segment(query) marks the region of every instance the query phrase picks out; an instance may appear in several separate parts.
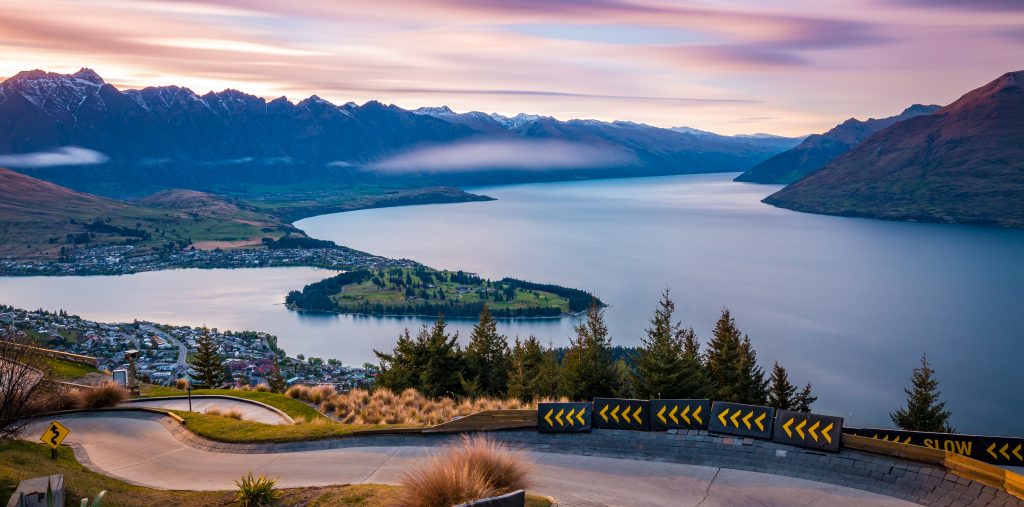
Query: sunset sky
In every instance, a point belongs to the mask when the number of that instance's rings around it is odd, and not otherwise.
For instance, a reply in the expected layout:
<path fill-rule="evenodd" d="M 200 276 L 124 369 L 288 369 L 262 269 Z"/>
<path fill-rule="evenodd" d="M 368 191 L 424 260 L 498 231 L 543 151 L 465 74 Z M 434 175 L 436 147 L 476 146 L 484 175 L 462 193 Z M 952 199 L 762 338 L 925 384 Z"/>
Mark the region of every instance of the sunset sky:
<path fill-rule="evenodd" d="M 1005 72 L 1024 69 L 1024 0 L 727 0 L 717 1 L 595 0 L 385 0 L 363 1 L 319 0 L 0 0 L 0 77 L 35 68 L 65 73 L 89 66 L 118 88 L 178 84 L 202 93 L 231 87 L 269 98 L 285 95 L 295 101 L 315 93 L 337 104 L 375 99 L 407 108 L 445 104 L 458 111 L 478 110 L 509 115 L 525 112 L 568 118 L 624 119 L 666 127 L 683 125 L 727 134 L 762 132 L 793 135 L 824 131 L 844 119 L 891 116 L 914 102 L 945 104 Z"/>

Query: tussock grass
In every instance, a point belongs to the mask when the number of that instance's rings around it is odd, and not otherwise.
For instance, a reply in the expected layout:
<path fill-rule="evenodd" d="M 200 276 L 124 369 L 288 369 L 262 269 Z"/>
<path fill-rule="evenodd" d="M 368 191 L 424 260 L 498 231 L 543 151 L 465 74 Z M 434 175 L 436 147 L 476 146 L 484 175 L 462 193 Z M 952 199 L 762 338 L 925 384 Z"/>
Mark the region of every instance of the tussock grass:
<path fill-rule="evenodd" d="M 273 504 L 279 494 L 276 488 L 277 479 L 262 475 L 256 478 L 251 471 L 247 475 L 235 481 L 238 491 L 236 497 L 236 502 L 242 507 L 259 507 Z"/>
<path fill-rule="evenodd" d="M 128 399 L 128 391 L 115 382 L 107 382 L 97 387 L 89 389 L 81 389 L 75 394 L 78 408 L 89 409 L 112 407 L 117 405 Z"/>
<path fill-rule="evenodd" d="M 175 384 L 175 388 L 179 390 L 187 390 L 189 386 L 189 381 L 185 378 L 180 378 L 176 380 Z"/>
<path fill-rule="evenodd" d="M 401 483 L 404 487 L 400 505 L 412 507 L 428 507 L 457 504 L 472 500 L 498 495 L 525 488 L 528 483 L 528 469 L 525 462 L 485 436 L 479 435 L 472 437 L 464 438 L 462 445 L 453 447 L 431 459 L 423 466 L 406 474 Z"/>

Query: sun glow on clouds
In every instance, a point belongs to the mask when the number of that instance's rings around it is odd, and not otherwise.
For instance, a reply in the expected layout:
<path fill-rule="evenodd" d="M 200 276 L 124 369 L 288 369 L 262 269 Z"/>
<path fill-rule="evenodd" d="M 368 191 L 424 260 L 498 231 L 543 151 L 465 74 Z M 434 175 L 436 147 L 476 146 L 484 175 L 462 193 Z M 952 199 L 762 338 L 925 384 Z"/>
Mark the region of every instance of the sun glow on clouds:
<path fill-rule="evenodd" d="M 315 93 L 336 103 L 375 99 L 409 108 L 446 104 L 459 111 L 478 110 L 508 114 L 526 112 L 566 118 L 625 119 L 663 126 L 686 125 L 724 133 L 767 132 L 796 135 L 823 130 L 848 117 L 888 116 L 915 102 L 948 103 L 967 90 L 1019 66 L 1024 11 L 1008 0 L 985 0 L 975 4 L 916 0 L 791 0 L 768 3 L 757 0 L 662 1 L 652 0 L 381 0 L 371 3 L 328 0 L 34 0 L 30 2 L 0 0 L 5 12 L 0 19 L 0 76 L 34 68 L 65 72 L 91 66 L 111 83 L 135 87 L 180 84 L 201 93 L 230 87 L 268 97 L 286 94 L 295 101 Z"/>

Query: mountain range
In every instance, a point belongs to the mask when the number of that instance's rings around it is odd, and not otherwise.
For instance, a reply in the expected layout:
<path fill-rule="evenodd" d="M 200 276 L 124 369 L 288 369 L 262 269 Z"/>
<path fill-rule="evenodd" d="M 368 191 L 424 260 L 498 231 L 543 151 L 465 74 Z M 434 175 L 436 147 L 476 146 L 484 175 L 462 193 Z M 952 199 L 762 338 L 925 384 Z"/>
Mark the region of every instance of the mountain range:
<path fill-rule="evenodd" d="M 819 169 L 831 161 L 859 144 L 877 132 L 901 121 L 917 116 L 935 112 L 941 106 L 915 104 L 898 115 L 880 119 L 871 118 L 864 121 L 851 118 L 824 133 L 809 136 L 797 146 L 756 165 L 737 177 L 734 181 L 775 184 L 786 184 L 791 183 Z"/>
<path fill-rule="evenodd" d="M 907 119 L 880 131 L 818 170 L 766 198 L 768 204 L 805 212 L 898 220 L 1024 227 L 1024 71 L 1018 71 L 1005 74 L 988 84 L 972 91 L 934 113 Z"/>
<path fill-rule="evenodd" d="M 374 101 L 336 105 L 314 95 L 294 104 L 284 97 L 268 100 L 231 89 L 199 95 L 180 86 L 149 87 L 138 90 L 119 90 L 88 68 L 68 75 L 34 70 L 19 73 L 0 84 L 0 155 L 1 165 L 78 190 L 116 197 L 135 197 L 170 188 L 220 191 L 317 181 L 343 185 L 376 184 L 414 187 L 576 178 L 742 171 L 796 144 L 800 139 L 693 134 L 633 123 L 569 120 L 523 114 L 512 117 L 474 112 L 458 114 L 443 106 L 412 111 Z M 491 157 L 479 157 L 475 165 L 446 168 L 441 151 L 482 143 Z M 46 164 L 37 161 L 56 152 L 64 157 Z"/>

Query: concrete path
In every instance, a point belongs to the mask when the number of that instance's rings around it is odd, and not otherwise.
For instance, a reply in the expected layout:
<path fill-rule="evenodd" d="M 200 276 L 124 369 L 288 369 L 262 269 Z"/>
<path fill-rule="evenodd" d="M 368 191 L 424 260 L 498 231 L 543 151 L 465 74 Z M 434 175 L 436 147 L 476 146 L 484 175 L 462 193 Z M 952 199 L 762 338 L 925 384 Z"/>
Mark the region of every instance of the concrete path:
<path fill-rule="evenodd" d="M 438 447 L 402 446 L 362 447 L 288 453 L 260 454 L 230 454 L 206 452 L 186 445 L 174 437 L 158 421 L 112 416 L 65 417 L 60 420 L 72 431 L 65 442 L 71 444 L 81 462 L 91 469 L 132 483 L 156 488 L 198 490 L 228 490 L 234 488 L 234 480 L 250 471 L 279 477 L 279 486 L 287 487 L 366 483 L 397 484 L 405 472 L 421 464 L 425 458 L 439 451 Z M 826 505 L 830 507 L 857 506 L 910 506 L 907 502 L 858 490 L 787 477 L 710 467 L 538 452 L 520 452 L 521 457 L 533 463 L 530 491 L 554 497 L 564 506 L 769 506 Z M 48 421 L 38 421 L 27 430 L 27 436 L 41 432 Z"/>
<path fill-rule="evenodd" d="M 192 412 L 205 413 L 211 409 L 216 409 L 223 413 L 232 410 L 236 410 L 241 412 L 243 420 L 252 421 L 273 425 L 290 424 L 293 422 L 277 412 L 259 404 L 225 398 L 192 396 Z M 128 401 L 121 406 L 146 407 L 169 410 L 189 411 L 189 403 L 187 398 L 171 398 L 150 400 L 142 399 Z"/>

